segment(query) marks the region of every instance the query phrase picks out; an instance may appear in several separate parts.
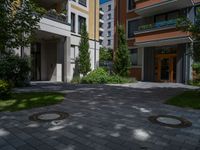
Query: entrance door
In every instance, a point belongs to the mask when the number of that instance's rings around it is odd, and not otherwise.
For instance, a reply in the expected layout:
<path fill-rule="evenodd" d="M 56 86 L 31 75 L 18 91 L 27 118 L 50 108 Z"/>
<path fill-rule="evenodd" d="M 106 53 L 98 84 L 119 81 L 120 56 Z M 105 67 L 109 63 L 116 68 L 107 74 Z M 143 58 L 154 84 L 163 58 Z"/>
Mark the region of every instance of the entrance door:
<path fill-rule="evenodd" d="M 156 77 L 158 82 L 176 82 L 176 54 L 160 54 L 156 55 L 156 68 L 155 66 L 157 75 Z"/>
<path fill-rule="evenodd" d="M 31 80 L 34 81 L 40 81 L 41 79 L 41 44 L 39 43 L 34 43 L 36 44 L 32 44 L 31 49 Z"/>

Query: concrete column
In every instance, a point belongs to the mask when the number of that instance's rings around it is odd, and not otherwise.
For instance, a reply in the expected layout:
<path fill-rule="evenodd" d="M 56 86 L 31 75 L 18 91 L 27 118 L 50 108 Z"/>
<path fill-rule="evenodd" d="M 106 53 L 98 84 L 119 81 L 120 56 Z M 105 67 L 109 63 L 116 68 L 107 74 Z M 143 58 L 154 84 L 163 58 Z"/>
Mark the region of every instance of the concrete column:
<path fill-rule="evenodd" d="M 70 77 L 71 71 L 70 73 L 71 69 L 71 62 L 70 58 L 71 54 L 70 55 L 71 43 L 71 38 L 69 37 L 65 37 L 64 46 L 64 68 L 63 70 L 64 82 L 70 82 Z"/>
<path fill-rule="evenodd" d="M 63 53 L 62 53 L 64 48 L 63 44 L 62 39 L 59 39 L 57 42 L 57 54 L 56 69 L 56 81 L 58 82 L 62 82 L 62 72 L 63 58 L 62 60 Z"/>
<path fill-rule="evenodd" d="M 188 72 L 189 70 L 188 74 L 188 78 L 189 80 L 193 80 L 193 67 L 192 69 L 193 60 L 192 56 L 193 50 L 193 45 L 194 47 L 193 43 L 194 42 L 190 43 L 189 49 L 190 47 L 190 49 L 188 57 Z"/>
<path fill-rule="evenodd" d="M 191 53 L 193 52 L 193 43 L 189 43 L 187 46 L 186 50 L 185 59 L 185 84 L 187 84 L 189 80 L 192 80 L 193 79 L 192 72 L 192 64 L 193 62 Z"/>
<path fill-rule="evenodd" d="M 141 59 L 142 71 L 142 76 L 141 74 L 142 78 L 141 76 L 142 81 L 144 81 L 144 48 L 139 49 L 141 50 L 142 57 L 141 55 L 142 59 L 141 57 L 142 61 Z"/>

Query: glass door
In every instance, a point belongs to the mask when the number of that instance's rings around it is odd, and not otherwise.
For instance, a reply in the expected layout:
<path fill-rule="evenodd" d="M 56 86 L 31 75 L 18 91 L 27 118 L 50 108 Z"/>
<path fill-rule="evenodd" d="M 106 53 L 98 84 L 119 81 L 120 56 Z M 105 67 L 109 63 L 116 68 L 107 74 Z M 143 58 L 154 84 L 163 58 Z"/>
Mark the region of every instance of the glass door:
<path fill-rule="evenodd" d="M 176 82 L 176 55 L 174 54 L 159 54 L 156 56 L 155 65 L 155 75 L 156 81 L 161 82 Z"/>
<path fill-rule="evenodd" d="M 170 59 L 168 58 L 162 58 L 160 61 L 160 68 L 161 66 L 160 73 L 161 74 L 160 79 L 162 81 L 168 81 L 170 77 Z"/>

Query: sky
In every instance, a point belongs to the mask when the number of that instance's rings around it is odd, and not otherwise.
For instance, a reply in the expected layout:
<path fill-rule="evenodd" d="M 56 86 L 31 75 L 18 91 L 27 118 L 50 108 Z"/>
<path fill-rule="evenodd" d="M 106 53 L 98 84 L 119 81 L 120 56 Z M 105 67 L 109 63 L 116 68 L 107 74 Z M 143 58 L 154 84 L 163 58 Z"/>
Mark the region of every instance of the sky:
<path fill-rule="evenodd" d="M 110 0 L 100 0 L 100 2 L 101 4 L 106 2 Z"/>

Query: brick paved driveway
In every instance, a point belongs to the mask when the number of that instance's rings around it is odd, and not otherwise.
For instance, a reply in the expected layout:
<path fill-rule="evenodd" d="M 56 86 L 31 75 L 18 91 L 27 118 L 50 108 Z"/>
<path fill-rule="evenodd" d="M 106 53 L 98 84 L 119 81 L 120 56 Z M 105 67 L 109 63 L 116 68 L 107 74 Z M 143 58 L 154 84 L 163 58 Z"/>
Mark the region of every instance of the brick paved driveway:
<path fill-rule="evenodd" d="M 38 91 L 36 90 L 45 91 L 52 90 L 61 91 L 66 93 L 66 99 L 62 104 L 13 113 L 5 112 L 0 112 L 0 150 L 164 150 L 200 150 L 200 111 L 196 110 L 184 109 L 163 104 L 165 100 L 181 92 L 190 88 L 179 84 L 166 84 L 144 83 L 138 83 L 134 85 L 113 86 L 103 85 L 76 85 L 54 84 L 38 84 L 32 87 L 18 90 L 19 91 Z M 152 115 L 159 115 L 157 114 L 174 115 L 186 118 L 192 122 L 194 126 L 184 129 L 175 129 L 161 126 L 150 123 L 147 118 Z M 48 110 L 58 110 L 70 113 L 70 117 L 63 121 L 44 123 L 33 122 L 28 120 L 28 117 L 36 112 L 50 111 Z"/>

